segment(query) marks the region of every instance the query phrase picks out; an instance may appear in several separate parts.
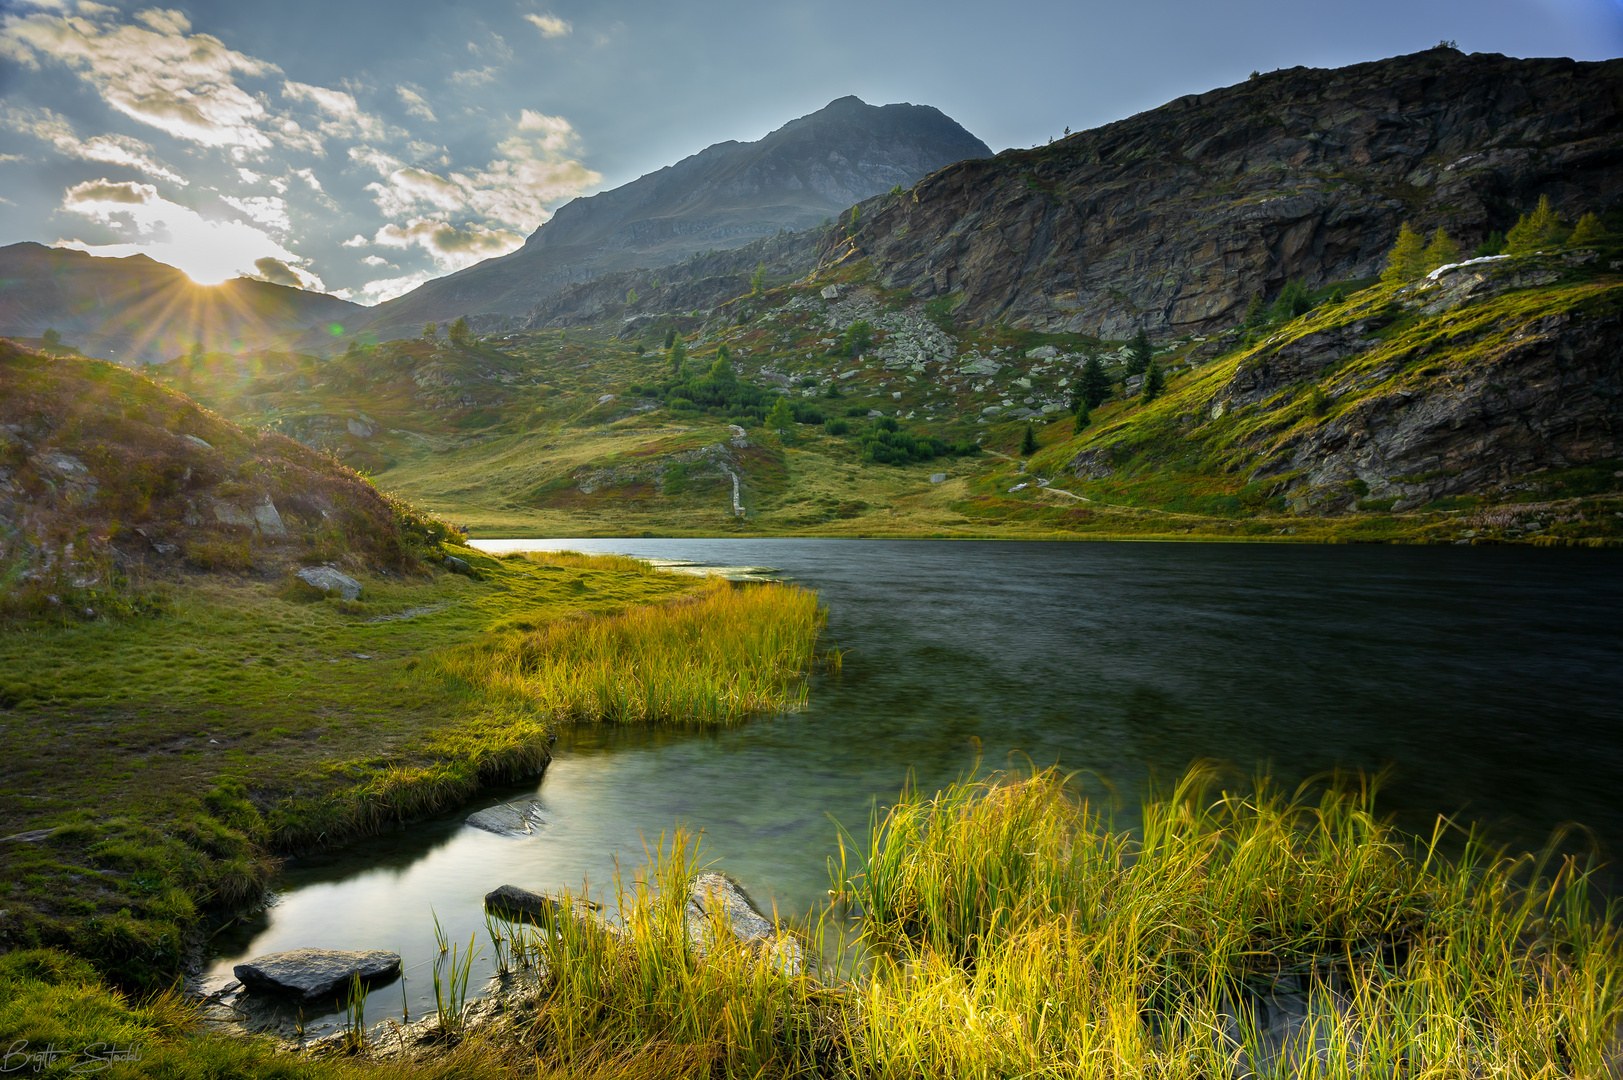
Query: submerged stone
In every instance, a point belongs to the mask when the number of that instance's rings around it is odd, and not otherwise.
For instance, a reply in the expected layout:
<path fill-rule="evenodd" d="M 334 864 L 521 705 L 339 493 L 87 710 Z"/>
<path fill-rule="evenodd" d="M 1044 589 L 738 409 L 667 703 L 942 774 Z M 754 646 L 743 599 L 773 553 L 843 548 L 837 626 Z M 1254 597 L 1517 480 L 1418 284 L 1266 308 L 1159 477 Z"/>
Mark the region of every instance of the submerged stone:
<path fill-rule="evenodd" d="M 466 824 L 486 831 L 504 835 L 528 835 L 547 823 L 539 804 L 532 802 L 516 805 L 506 803 L 474 813 L 466 819 Z"/>
<path fill-rule="evenodd" d="M 348 951 L 305 948 L 265 955 L 235 966 L 232 973 L 252 992 L 302 997 L 306 1001 L 336 996 L 358 974 L 364 982 L 396 976 L 400 970 L 400 956 L 396 953 L 382 950 Z"/>
<path fill-rule="evenodd" d="M 551 897 L 505 883 L 485 895 L 484 902 L 487 909 L 512 916 L 527 916 L 538 918 L 551 916 L 560 910 L 560 903 Z"/>

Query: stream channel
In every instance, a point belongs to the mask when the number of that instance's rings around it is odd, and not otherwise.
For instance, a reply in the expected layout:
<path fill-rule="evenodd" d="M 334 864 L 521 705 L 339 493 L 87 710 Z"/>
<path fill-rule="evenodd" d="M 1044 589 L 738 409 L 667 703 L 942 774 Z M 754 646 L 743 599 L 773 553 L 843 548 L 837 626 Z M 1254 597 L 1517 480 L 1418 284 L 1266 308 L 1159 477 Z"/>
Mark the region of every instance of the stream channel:
<path fill-rule="evenodd" d="M 619 865 L 629 878 L 649 846 L 679 823 L 702 834 L 705 858 L 742 881 L 762 909 L 800 917 L 824 899 L 839 824 L 861 838 L 876 800 L 881 809 L 911 774 L 927 792 L 977 769 L 1059 764 L 1097 798 L 1118 800 L 1124 825 L 1147 785 L 1172 779 L 1196 759 L 1214 759 L 1292 783 L 1330 768 L 1391 769 L 1380 804 L 1408 828 L 1427 831 L 1439 812 L 1484 824 L 1498 841 L 1539 847 L 1564 823 L 1582 823 L 1608 856 L 1623 846 L 1623 564 L 1615 551 L 1515 548 L 837 540 L 585 539 L 479 542 L 490 552 L 566 548 L 733 568 L 758 567 L 817 590 L 830 615 L 824 644 L 846 650 L 842 673 L 814 677 L 807 709 L 715 733 L 582 728 L 564 731 L 545 775 L 431 819 L 341 848 L 291 860 L 275 883 L 276 901 L 259 916 L 227 926 L 213 940 L 208 972 L 219 977 L 250 956 L 300 947 L 394 950 L 403 956 L 406 981 L 374 990 L 367 1019 L 433 1012 L 434 916 L 454 941 L 480 937 L 472 989 L 494 969 L 481 896 L 503 882 L 542 892 L 588 885 L 601 898 Z M 464 825 L 467 814 L 502 802 L 536 798 L 547 819 L 531 836 L 503 837 Z M 332 1015 L 305 1019 L 311 1034 L 333 1025 Z"/>

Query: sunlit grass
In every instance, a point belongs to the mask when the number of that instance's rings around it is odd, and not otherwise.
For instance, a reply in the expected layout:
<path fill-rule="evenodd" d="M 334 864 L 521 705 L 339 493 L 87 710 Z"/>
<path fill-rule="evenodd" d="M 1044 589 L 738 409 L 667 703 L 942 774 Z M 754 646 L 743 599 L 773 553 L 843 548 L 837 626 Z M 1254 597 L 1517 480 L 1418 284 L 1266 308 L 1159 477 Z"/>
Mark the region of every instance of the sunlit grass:
<path fill-rule="evenodd" d="M 534 703 L 548 713 L 572 722 L 736 724 L 755 714 L 794 708 L 804 703 L 818 635 L 826 619 L 813 593 L 794 586 L 776 584 L 741 587 L 713 578 L 695 594 L 668 603 L 638 607 L 614 615 L 561 619 L 529 632 L 493 636 L 442 658 L 442 671 L 469 682 Z"/>

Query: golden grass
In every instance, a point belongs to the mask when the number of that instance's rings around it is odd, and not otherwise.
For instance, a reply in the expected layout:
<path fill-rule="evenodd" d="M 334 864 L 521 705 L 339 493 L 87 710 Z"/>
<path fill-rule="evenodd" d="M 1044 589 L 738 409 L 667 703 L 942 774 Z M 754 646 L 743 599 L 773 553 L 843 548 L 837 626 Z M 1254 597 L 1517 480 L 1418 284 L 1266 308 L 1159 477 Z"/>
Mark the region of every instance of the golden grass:
<path fill-rule="evenodd" d="M 561 721 L 736 725 L 755 714 L 796 708 L 804 703 L 818 635 L 827 618 L 812 592 L 795 586 L 776 584 L 740 587 L 714 578 L 694 595 L 664 604 L 638 607 L 613 615 L 559 620 L 526 633 L 501 634 L 450 654 L 439 661 L 445 673 L 496 692 L 528 701 Z"/>

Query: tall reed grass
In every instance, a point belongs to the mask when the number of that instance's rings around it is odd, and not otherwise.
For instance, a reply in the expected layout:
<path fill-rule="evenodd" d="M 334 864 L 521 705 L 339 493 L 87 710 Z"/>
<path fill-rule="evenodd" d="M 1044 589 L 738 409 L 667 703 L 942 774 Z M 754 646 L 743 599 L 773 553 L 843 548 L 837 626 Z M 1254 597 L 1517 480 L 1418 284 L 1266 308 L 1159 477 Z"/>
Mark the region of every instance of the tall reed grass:
<path fill-rule="evenodd" d="M 597 920 L 561 916 L 537 940 L 552 987 L 533 1030 L 535 1050 L 549 1060 L 659 1046 L 691 1053 L 694 1068 L 715 1076 L 996 1077 L 1598 1077 L 1618 1075 L 1623 1014 L 1623 949 L 1615 914 L 1591 893 L 1591 868 L 1568 858 L 1506 855 L 1442 820 L 1429 838 L 1406 837 L 1374 813 L 1374 784 L 1335 782 L 1287 793 L 1265 782 L 1226 792 L 1211 769 L 1195 768 L 1168 794 L 1146 802 L 1140 829 L 1116 831 L 1054 772 L 954 785 L 930 797 L 908 790 L 862 840 L 845 846 L 834 874 L 836 902 L 815 925 L 819 938 L 852 916 L 863 958 L 847 970 L 785 971 L 760 949 L 695 950 L 683 930 L 683 907 L 695 862 L 690 839 L 679 835 L 628 888 L 615 885 L 623 931 Z"/>
<path fill-rule="evenodd" d="M 442 660 L 443 670 L 455 677 L 529 701 L 562 720 L 622 723 L 738 724 L 754 714 L 795 708 L 804 703 L 818 635 L 826 620 L 813 592 L 781 584 L 741 586 L 713 578 L 693 595 L 663 604 L 636 607 L 611 616 L 567 618 L 530 632 L 502 634 L 450 654 Z"/>

